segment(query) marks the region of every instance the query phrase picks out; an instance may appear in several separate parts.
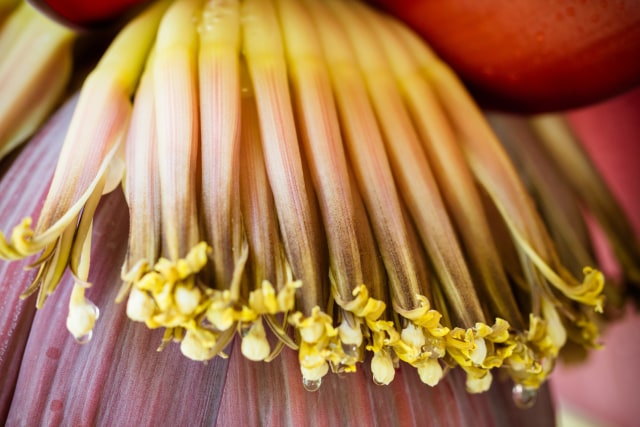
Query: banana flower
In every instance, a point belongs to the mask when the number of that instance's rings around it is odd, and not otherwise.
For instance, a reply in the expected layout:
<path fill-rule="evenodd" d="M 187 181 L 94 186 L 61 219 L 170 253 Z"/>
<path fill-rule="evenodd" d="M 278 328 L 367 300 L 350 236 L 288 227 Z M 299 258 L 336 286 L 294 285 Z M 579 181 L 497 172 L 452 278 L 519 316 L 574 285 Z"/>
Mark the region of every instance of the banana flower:
<path fill-rule="evenodd" d="M 271 387 L 269 369 L 229 355 L 239 352 L 251 362 L 269 362 L 283 371 L 281 388 L 288 396 L 301 387 L 341 401 L 354 395 L 334 377 L 372 377 L 373 383 L 394 388 L 394 377 L 418 378 L 436 395 L 445 387 L 463 388 L 473 394 L 490 390 L 497 373 L 510 377 L 514 403 L 524 408 L 534 405 L 563 350 L 598 348 L 597 312 L 603 312 L 605 279 L 589 256 L 579 269 L 558 249 L 533 196 L 485 118 L 454 73 L 415 34 L 396 21 L 356 1 L 232 0 L 156 0 L 125 24 L 83 84 L 76 104 L 65 107 L 70 120 L 52 178 L 42 206 L 33 206 L 0 233 L 0 258 L 13 261 L 29 258 L 37 273 L 11 282 L 31 281 L 20 298 L 37 293 L 34 325 L 64 317 L 68 332 L 83 346 L 73 350 L 43 343 L 63 332 L 39 335 L 36 327 L 24 348 L 25 362 L 33 351 L 28 344 L 47 346 L 28 378 L 18 375 L 12 402 L 38 396 L 40 422 L 94 423 L 117 406 L 134 419 L 141 411 L 103 395 L 105 381 L 119 387 L 129 379 L 113 372 L 114 362 L 142 375 L 143 397 L 174 386 L 175 376 L 210 389 L 193 400 L 204 407 L 186 413 L 180 399 L 152 399 L 158 420 L 205 416 L 189 423 L 224 422 L 238 412 L 237 403 L 225 401 L 225 377 Z M 74 384 L 55 375 L 48 369 L 68 351 L 71 358 L 101 361 L 98 367 L 73 368 Z M 161 354 L 125 357 L 128 333 L 141 337 L 132 352 L 149 351 L 149 339 L 156 336 Z M 635 244 L 615 246 L 633 278 L 638 254 Z M 31 424 L 27 406 L 10 406 L 9 421 Z M 612 212 L 605 200 L 589 205 L 607 224 Z M 96 393 L 82 404 L 71 401 L 81 384 Z M 198 367 L 168 364 L 177 349 Z M 289 365 L 296 353 L 301 380 L 294 386 Z M 37 140 L 61 133 L 57 119 Z M 272 404 L 260 403 L 248 416 L 279 417 L 261 413 Z M 51 394 L 32 391 L 39 379 L 51 386 Z M 372 408 L 378 395 L 359 383 Z M 290 415 L 304 417 L 309 413 L 292 406 Z M 68 311 L 58 297 L 68 291 Z M 616 242 L 623 228 L 609 230 Z M 539 140 L 550 141 L 541 124 Z M 137 323 L 124 325 L 124 314 Z"/>
<path fill-rule="evenodd" d="M 216 358 L 205 364 L 192 361 L 184 357 L 176 346 L 169 346 L 161 352 L 154 351 L 163 334 L 127 319 L 125 305 L 114 302 L 119 290 L 120 266 L 126 257 L 129 228 L 128 209 L 123 192 L 117 191 L 103 198 L 96 211 L 93 229 L 92 268 L 88 277 L 91 282 L 117 285 L 91 288 L 92 298 L 102 311 L 90 344 L 78 345 L 65 328 L 51 325 L 63 325 L 67 316 L 67 301 L 75 280 L 69 273 L 64 276 L 57 292 L 50 296 L 42 309 L 36 311 L 32 301 L 18 299 L 23 287 L 12 284 L 29 282 L 37 273 L 17 263 L 1 263 L 0 317 L 0 421 L 7 426 L 36 425 L 254 425 L 376 425 L 477 425 L 481 426 L 512 425 L 534 426 L 539 422 L 551 424 L 554 416 L 548 387 L 543 387 L 533 408 L 523 411 L 513 403 L 511 385 L 507 382 L 498 382 L 485 394 L 468 394 L 465 390 L 465 380 L 461 372 L 451 372 L 436 389 L 424 385 L 413 370 L 400 369 L 390 387 L 379 387 L 371 381 L 368 368 L 343 377 L 330 376 L 317 393 L 308 393 L 301 384 L 296 354 L 287 348 L 269 364 L 253 362 L 242 356 L 239 339 L 231 345 L 228 359 Z M 78 97 L 67 102 L 16 157 L 1 164 L 0 188 L 5 196 L 0 201 L 0 226 L 15 223 L 24 212 L 39 213 L 48 189 L 40 184 L 50 180 Z"/>

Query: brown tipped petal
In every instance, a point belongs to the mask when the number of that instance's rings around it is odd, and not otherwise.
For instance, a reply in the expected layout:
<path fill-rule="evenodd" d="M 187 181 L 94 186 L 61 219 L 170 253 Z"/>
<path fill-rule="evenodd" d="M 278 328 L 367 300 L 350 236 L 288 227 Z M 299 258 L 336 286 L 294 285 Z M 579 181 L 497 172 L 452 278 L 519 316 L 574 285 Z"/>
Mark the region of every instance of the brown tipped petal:
<path fill-rule="evenodd" d="M 363 83 L 361 73 L 349 44 L 343 42 L 348 37 L 339 21 L 333 16 L 331 10 L 323 3 L 308 1 L 306 4 L 315 20 L 320 36 L 326 60 L 331 73 L 332 84 L 341 120 L 346 149 L 381 252 L 393 292 L 393 296 L 401 306 L 414 308 L 416 302 L 415 297 L 419 292 L 419 285 L 415 275 L 414 261 L 410 252 L 399 199 L 394 183 L 394 178 L 384 148 L 384 144 L 373 109 L 368 98 L 366 87 Z"/>
<path fill-rule="evenodd" d="M 311 171 L 313 182 L 318 195 L 328 242 L 333 283 L 343 300 L 350 300 L 353 289 L 362 283 L 362 277 L 353 203 L 351 197 L 348 167 L 343 148 L 339 122 L 329 76 L 324 60 L 321 46 L 312 21 L 308 13 L 300 3 L 295 1 L 284 0 L 278 2 L 280 17 L 282 23 L 288 64 L 293 85 L 293 93 L 302 141 Z"/>
<path fill-rule="evenodd" d="M 243 95 L 242 106 L 242 117 L 243 125 L 241 135 L 242 139 L 241 158 L 241 187 L 243 220 L 250 248 L 250 263 L 255 287 L 259 286 L 263 280 L 267 280 L 279 288 L 284 285 L 284 278 L 279 273 L 278 259 L 281 244 L 278 232 L 278 226 L 274 202 L 265 168 L 257 112 L 254 100 L 251 96 Z M 245 93 L 251 89 L 242 89 Z"/>
<path fill-rule="evenodd" d="M 222 7 L 216 2 L 208 2 L 204 9 L 199 27 L 199 81 L 202 146 L 201 152 L 202 162 L 202 201 L 205 233 L 212 247 L 213 268 L 216 287 L 224 289 L 230 285 L 240 256 L 243 252 L 242 221 L 240 210 L 239 180 L 241 107 L 240 68 L 239 54 L 240 38 L 239 3 L 230 2 Z"/>
<path fill-rule="evenodd" d="M 419 138 L 403 102 L 398 86 L 388 65 L 389 59 L 380 47 L 377 38 L 368 28 L 379 27 L 377 15 L 359 12 L 357 8 L 341 7 L 339 14 L 355 48 L 384 137 L 385 145 L 396 182 L 427 251 L 452 306 L 465 327 L 470 327 L 477 321 L 483 321 L 484 315 L 481 308 L 455 232 Z M 358 17 L 363 15 L 370 17 L 369 22 Z M 456 170 L 451 168 L 449 173 L 455 176 Z"/>
<path fill-rule="evenodd" d="M 196 29 L 193 23 L 193 18 L 199 7 L 199 2 L 194 0 L 187 0 L 173 3 L 163 18 L 159 29 L 152 66 L 158 143 L 158 156 L 160 176 L 163 236 L 163 252 L 170 260 L 175 261 L 186 255 L 193 246 L 198 243 L 199 233 L 196 212 L 196 178 L 199 135 L 196 51 L 197 41 Z"/>
<path fill-rule="evenodd" d="M 257 1 L 245 1 L 242 8 L 243 24 L 243 46 L 255 94 L 261 130 L 266 169 L 273 194 L 287 256 L 296 279 L 302 280 L 305 290 L 300 295 L 303 311 L 308 314 L 315 305 L 325 305 L 322 284 L 326 282 L 326 260 L 320 232 L 320 226 L 314 204 L 314 194 L 304 173 L 288 86 L 286 66 L 279 25 L 274 7 L 269 2 Z"/>
<path fill-rule="evenodd" d="M 495 315 L 513 321 L 513 326 L 523 323 L 508 283 L 489 225 L 475 182 L 446 115 L 429 83 L 420 72 L 417 62 L 395 33 L 388 19 L 375 19 L 377 32 L 387 55 L 397 82 L 401 87 L 403 97 L 420 136 L 442 194 L 460 236 L 466 252 L 470 259 L 470 267 L 477 285 L 485 300 L 489 300 Z M 373 16 L 368 13 L 363 16 Z"/>
<path fill-rule="evenodd" d="M 129 273 L 139 261 L 143 260 L 152 265 L 159 256 L 161 235 L 160 196 L 159 171 L 157 147 L 156 120 L 154 106 L 153 86 L 151 73 L 146 72 L 142 79 L 136 94 L 136 100 L 126 142 L 126 174 L 124 184 L 125 195 L 129 209 L 130 224 L 129 245 L 126 262 L 123 267 L 123 274 Z"/>

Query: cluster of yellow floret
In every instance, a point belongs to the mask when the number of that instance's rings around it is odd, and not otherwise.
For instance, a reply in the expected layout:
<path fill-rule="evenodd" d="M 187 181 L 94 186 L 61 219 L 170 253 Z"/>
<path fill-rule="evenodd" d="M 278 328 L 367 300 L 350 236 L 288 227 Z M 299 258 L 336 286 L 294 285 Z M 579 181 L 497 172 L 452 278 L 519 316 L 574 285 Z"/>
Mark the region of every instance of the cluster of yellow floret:
<path fill-rule="evenodd" d="M 428 298 L 420 296 L 422 307 L 402 316 L 394 313 L 395 320 L 384 320 L 387 309 L 385 302 L 370 297 L 365 284 L 355 288 L 352 302 L 342 304 L 340 308 L 353 315 L 336 326 L 332 316 L 315 306 L 309 317 L 295 310 L 295 292 L 304 285 L 299 281 L 290 280 L 278 291 L 267 281 L 263 281 L 261 287 L 250 292 L 248 302 L 232 297 L 230 290 L 219 291 L 198 283 L 197 275 L 207 263 L 209 249 L 205 243 L 200 243 L 183 259 L 176 262 L 160 259 L 154 266 L 138 265 L 124 277 L 131 287 L 127 304 L 127 315 L 133 320 L 143 322 L 150 328 L 166 327 L 165 341 L 179 340 L 182 353 L 190 359 L 204 361 L 224 354 L 225 349 L 237 332 L 242 339 L 241 349 L 244 356 L 253 361 L 271 360 L 285 344 L 297 350 L 305 387 L 312 390 L 318 387 L 321 380 L 330 370 L 337 373 L 357 371 L 357 364 L 365 360 L 367 352 L 371 353 L 371 369 L 375 383 L 387 385 L 393 380 L 398 363 L 402 361 L 414 367 L 425 384 L 436 386 L 450 368 L 460 367 L 467 373 L 467 387 L 470 392 L 484 392 L 491 386 L 493 369 L 505 368 L 516 384 L 535 391 L 546 380 L 566 339 L 566 332 L 556 311 L 548 300 L 543 300 L 544 319 L 530 314 L 528 331 L 514 331 L 506 320 L 497 318 L 492 326 L 478 322 L 473 328 L 447 327 L 441 324 L 442 314 L 431 308 Z M 599 271 L 587 269 L 589 286 L 602 289 L 603 278 Z M 593 323 L 585 321 L 581 326 L 583 332 L 595 346 L 596 331 Z M 277 339 L 276 350 L 272 350 L 264 325 L 265 320 Z M 298 344 L 286 332 L 293 327 Z"/>

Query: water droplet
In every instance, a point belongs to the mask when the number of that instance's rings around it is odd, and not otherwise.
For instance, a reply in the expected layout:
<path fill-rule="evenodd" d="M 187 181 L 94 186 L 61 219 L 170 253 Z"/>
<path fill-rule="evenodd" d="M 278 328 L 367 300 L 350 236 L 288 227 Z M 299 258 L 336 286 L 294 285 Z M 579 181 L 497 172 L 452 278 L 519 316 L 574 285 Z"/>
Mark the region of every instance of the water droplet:
<path fill-rule="evenodd" d="M 350 357 L 357 358 L 358 356 L 358 346 L 354 344 L 342 344 L 343 351 L 344 351 L 346 355 Z"/>
<path fill-rule="evenodd" d="M 78 344 L 87 344 L 91 340 L 93 333 L 93 331 L 90 331 L 90 332 L 82 336 L 74 338 Z"/>
<path fill-rule="evenodd" d="M 240 335 L 242 338 L 246 338 L 247 337 L 249 333 L 251 328 L 251 324 L 243 323 L 240 329 Z"/>
<path fill-rule="evenodd" d="M 527 388 L 520 384 L 516 384 L 512 390 L 512 396 L 515 403 L 519 408 L 525 409 L 530 408 L 535 404 L 537 395 L 537 389 Z"/>
<path fill-rule="evenodd" d="M 306 379 L 308 378 L 303 378 L 303 385 L 306 391 L 313 392 L 317 391 L 320 387 L 321 383 L 321 379 L 314 380 Z"/>

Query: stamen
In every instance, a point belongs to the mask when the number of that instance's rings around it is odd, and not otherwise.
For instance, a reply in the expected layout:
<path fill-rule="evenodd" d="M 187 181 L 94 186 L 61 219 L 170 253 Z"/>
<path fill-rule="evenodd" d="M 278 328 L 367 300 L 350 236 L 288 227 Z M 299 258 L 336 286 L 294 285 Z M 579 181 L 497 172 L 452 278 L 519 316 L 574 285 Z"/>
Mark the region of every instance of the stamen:
<path fill-rule="evenodd" d="M 422 382 L 432 387 L 436 386 L 443 377 L 444 376 L 444 372 L 440 364 L 437 359 L 433 359 L 429 358 L 424 360 L 418 365 L 417 370 L 419 375 Z"/>
<path fill-rule="evenodd" d="M 483 371 L 483 372 L 467 376 L 466 387 L 468 392 L 473 393 L 479 393 L 487 391 L 489 389 L 492 382 L 492 374 L 488 371 Z"/>
<path fill-rule="evenodd" d="M 209 249 L 205 243 L 201 243 L 190 250 L 185 258 L 172 262 L 164 258 L 159 259 L 152 269 L 134 277 L 132 293 L 129 298 L 134 300 L 128 303 L 134 316 L 145 321 L 150 328 L 162 326 L 167 327 L 174 327 L 183 326 L 193 320 L 206 309 L 209 303 L 207 289 L 200 290 L 194 280 L 194 275 L 198 273 L 207 262 L 207 253 Z M 153 305 L 154 309 L 152 316 L 147 315 L 148 311 Z M 140 296 L 138 292 L 144 292 L 146 296 Z M 133 289 L 139 291 L 133 294 Z"/>
<path fill-rule="evenodd" d="M 252 323 L 248 332 L 242 339 L 242 343 L 241 348 L 242 354 L 250 360 L 259 361 L 266 359 L 270 353 L 270 347 L 266 337 L 266 333 L 261 319 L 258 319 Z"/>
<path fill-rule="evenodd" d="M 371 363 L 371 369 L 373 376 L 374 382 L 379 385 L 388 385 L 395 378 L 395 368 L 390 354 L 388 350 L 382 350 L 374 353 Z"/>
<path fill-rule="evenodd" d="M 332 359 L 333 353 L 333 349 L 337 348 L 338 330 L 332 326 L 332 319 L 326 314 L 321 312 L 318 307 L 314 307 L 310 316 L 305 317 L 299 312 L 292 314 L 289 319 L 289 323 L 294 326 L 299 334 L 301 342 L 299 352 L 299 358 L 303 379 L 310 381 L 317 381 L 327 374 L 329 367 L 328 362 Z"/>
<path fill-rule="evenodd" d="M 205 361 L 210 359 L 216 354 L 210 354 L 212 353 L 211 349 L 216 345 L 218 338 L 213 332 L 201 329 L 196 329 L 194 330 L 188 330 L 180 342 L 180 349 L 183 355 L 192 360 L 201 361 Z"/>
<path fill-rule="evenodd" d="M 152 297 L 146 292 L 136 287 L 131 289 L 127 302 L 126 313 L 131 320 L 142 322 L 147 322 L 151 317 L 156 309 L 156 305 Z"/>
<path fill-rule="evenodd" d="M 141 79 L 137 92 L 125 146 L 126 150 L 126 176 L 122 184 L 129 209 L 130 228 L 127 255 L 122 270 L 123 285 L 116 299 L 120 303 L 129 291 L 128 285 L 140 279 L 141 275 L 155 262 L 159 255 L 161 240 L 161 200 L 157 140 L 157 125 L 154 110 L 154 100 L 152 76 L 148 66 L 154 57 L 152 53 Z M 129 296 L 138 300 L 140 297 Z"/>

